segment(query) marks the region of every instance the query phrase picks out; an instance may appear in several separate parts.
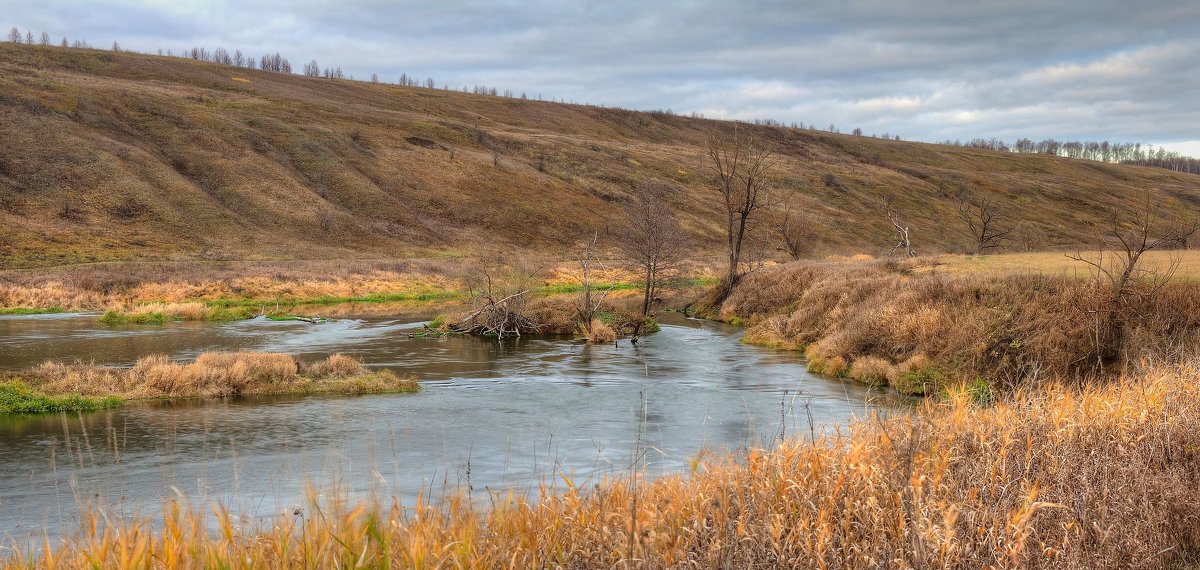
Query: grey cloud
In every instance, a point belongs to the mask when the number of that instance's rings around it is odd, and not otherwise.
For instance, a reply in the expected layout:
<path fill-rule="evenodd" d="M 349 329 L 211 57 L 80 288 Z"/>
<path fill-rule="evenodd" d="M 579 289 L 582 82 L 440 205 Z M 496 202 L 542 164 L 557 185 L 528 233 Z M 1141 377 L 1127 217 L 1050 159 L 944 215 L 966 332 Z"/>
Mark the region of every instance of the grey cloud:
<path fill-rule="evenodd" d="M 809 2 L 696 0 L 669 2 L 539 0 L 522 2 L 352 0 L 345 2 L 258 0 L 201 2 L 100 0 L 94 2 L 4 0 L 9 25 L 87 39 L 99 47 L 119 39 L 125 47 L 143 50 L 221 45 L 254 53 L 279 50 L 297 63 L 313 58 L 361 78 L 374 72 L 391 81 L 403 72 L 456 85 L 480 83 L 578 101 L 645 109 L 669 108 L 734 118 L 769 118 L 892 133 L 923 140 L 982 136 L 1089 137 L 1165 142 L 1200 139 L 1194 102 L 1200 94 L 1200 3 L 1160 1 L 1035 2 L 1030 0 L 959 2 L 857 0 Z"/>

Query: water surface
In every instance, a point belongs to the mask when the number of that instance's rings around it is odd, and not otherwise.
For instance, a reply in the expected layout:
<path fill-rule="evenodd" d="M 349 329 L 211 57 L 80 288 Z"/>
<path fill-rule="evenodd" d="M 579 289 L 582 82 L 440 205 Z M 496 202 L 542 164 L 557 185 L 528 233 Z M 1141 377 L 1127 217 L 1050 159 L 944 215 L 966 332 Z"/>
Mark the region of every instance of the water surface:
<path fill-rule="evenodd" d="M 566 340 L 524 338 L 514 342 L 458 337 L 434 339 L 409 338 L 405 333 L 419 324 L 411 318 L 362 318 L 317 325 L 259 319 L 222 324 L 184 323 L 106 327 L 92 316 L 0 317 L 0 370 L 25 367 L 50 358 L 126 366 L 145 354 L 164 353 L 183 360 L 205 350 L 255 350 L 293 353 L 306 360 L 337 352 L 355 354 L 368 364 L 416 374 L 424 382 L 421 393 L 356 396 L 255 397 L 223 400 L 132 403 L 118 409 L 82 415 L 0 416 L 0 541 L 48 530 L 52 534 L 71 531 L 81 503 L 99 502 L 114 515 L 155 515 L 164 497 L 181 495 L 193 500 L 219 499 L 238 512 L 261 517 L 275 516 L 303 503 L 306 484 L 340 488 L 354 496 L 373 494 L 412 504 L 419 493 L 433 495 L 470 488 L 471 495 L 526 490 L 567 475 L 578 483 L 626 473 L 636 455 L 649 476 L 686 472 L 688 461 L 704 450 L 719 452 L 770 445 L 782 431 L 806 437 L 839 426 L 879 405 L 863 386 L 809 375 L 798 356 L 740 344 L 737 328 L 668 315 L 662 331 L 632 344 L 592 346 Z"/>

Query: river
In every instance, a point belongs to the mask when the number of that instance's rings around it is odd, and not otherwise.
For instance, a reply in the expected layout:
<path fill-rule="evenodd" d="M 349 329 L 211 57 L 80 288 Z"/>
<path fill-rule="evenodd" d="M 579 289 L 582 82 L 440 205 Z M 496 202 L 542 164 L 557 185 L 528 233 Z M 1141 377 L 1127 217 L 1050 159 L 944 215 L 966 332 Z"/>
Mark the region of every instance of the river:
<path fill-rule="evenodd" d="M 139 356 L 161 352 L 183 360 L 210 349 L 286 352 L 314 360 L 339 351 L 362 358 L 366 364 L 418 375 L 424 388 L 417 394 L 288 396 L 163 402 L 132 402 L 113 410 L 86 414 L 0 415 L 0 544 L 42 533 L 68 534 L 78 522 L 80 505 L 97 503 L 114 516 L 156 515 L 164 498 L 181 495 L 192 501 L 218 500 L 246 517 L 271 517 L 303 505 L 308 485 L 357 497 L 376 496 L 413 504 L 419 494 L 434 498 L 465 490 L 476 498 L 490 493 L 526 492 L 544 482 L 556 485 L 564 474 L 578 484 L 626 474 L 637 456 L 639 470 L 650 477 L 683 472 L 699 454 L 771 446 L 781 432 L 806 438 L 843 426 L 853 418 L 894 405 L 861 385 L 810 375 L 798 355 L 746 346 L 735 327 L 668 314 L 660 331 L 632 344 L 592 346 L 565 339 L 525 338 L 504 342 L 470 337 L 410 338 L 405 332 L 421 325 L 417 318 L 346 318 L 323 324 L 253 320 L 224 323 L 179 323 L 107 327 L 90 314 L 0 318 L 0 369 L 15 370 L 49 359 L 94 361 L 99 364 L 129 365 Z"/>

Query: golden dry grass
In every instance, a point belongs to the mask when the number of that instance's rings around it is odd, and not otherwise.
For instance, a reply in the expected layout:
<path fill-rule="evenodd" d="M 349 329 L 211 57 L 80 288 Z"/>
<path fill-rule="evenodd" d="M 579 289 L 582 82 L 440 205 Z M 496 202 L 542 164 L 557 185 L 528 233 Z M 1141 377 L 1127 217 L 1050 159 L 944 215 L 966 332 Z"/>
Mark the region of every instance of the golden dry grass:
<path fill-rule="evenodd" d="M 153 355 L 139 358 L 132 368 L 116 368 L 83 363 L 46 362 L 13 375 L 38 393 L 49 396 L 78 395 L 89 397 L 115 396 L 124 399 L 217 397 L 248 395 L 327 392 L 360 393 L 416 390 L 417 384 L 413 378 L 400 378 L 388 370 L 370 371 L 354 358 L 337 354 L 312 364 L 304 364 L 288 354 L 245 352 L 202 352 L 193 362 L 174 362 L 165 355 Z"/>
<path fill-rule="evenodd" d="M 1140 371 L 1111 384 L 1077 389 L 1056 385 L 1023 392 L 1003 403 L 980 408 L 967 390 L 953 391 L 946 400 L 925 403 L 915 414 L 859 420 L 845 433 L 810 442 L 792 439 L 769 451 L 753 450 L 743 456 L 712 459 L 696 456 L 693 473 L 652 481 L 622 478 L 579 488 L 564 474 L 558 491 L 545 486 L 531 499 L 499 495 L 485 508 L 454 497 L 437 506 L 313 499 L 301 516 L 289 511 L 260 524 L 241 520 L 219 505 L 165 504 L 157 529 L 149 518 L 116 522 L 94 511 L 82 521 L 81 530 L 63 543 L 47 541 L 43 555 L 23 561 L 19 552 L 8 556 L 7 567 L 201 568 L 332 567 L 589 568 L 1169 568 L 1194 566 L 1200 559 L 1200 505 L 1193 497 L 1200 478 L 1200 368 L 1192 363 Z"/>
<path fill-rule="evenodd" d="M 1096 259 L 1100 252 L 1092 250 L 1076 251 L 1003 253 L 980 256 L 960 255 L 936 255 L 934 265 L 925 266 L 922 270 L 957 275 L 997 275 L 1021 273 L 1068 277 L 1083 279 L 1091 278 L 1094 273 L 1086 264 L 1069 258 L 1068 254 L 1080 254 L 1089 259 Z M 1143 267 L 1164 273 L 1174 269 L 1174 278 L 1181 281 L 1200 281 L 1200 250 L 1175 250 L 1171 251 L 1151 251 L 1144 254 Z"/>
<path fill-rule="evenodd" d="M 766 268 L 747 275 L 716 313 L 724 320 L 748 323 L 744 341 L 786 349 L 804 349 L 811 371 L 834 376 L 853 376 L 854 362 L 871 356 L 872 368 L 886 370 L 887 383 L 908 394 L 931 393 L 950 383 L 979 380 L 1003 389 L 1061 378 L 1085 378 L 1116 375 L 1124 365 L 1143 357 L 1176 355 L 1200 337 L 1200 287 L 1187 281 L 1169 284 L 1152 296 L 1134 296 L 1122 310 L 1125 333 L 1118 349 L 1124 362 L 1103 362 L 1104 348 L 1097 345 L 1098 318 L 1111 304 L 1111 289 L 1097 281 L 1023 272 L 991 271 L 947 272 L 930 260 L 801 262 Z M 871 374 L 871 383 L 878 382 L 879 374 Z"/>

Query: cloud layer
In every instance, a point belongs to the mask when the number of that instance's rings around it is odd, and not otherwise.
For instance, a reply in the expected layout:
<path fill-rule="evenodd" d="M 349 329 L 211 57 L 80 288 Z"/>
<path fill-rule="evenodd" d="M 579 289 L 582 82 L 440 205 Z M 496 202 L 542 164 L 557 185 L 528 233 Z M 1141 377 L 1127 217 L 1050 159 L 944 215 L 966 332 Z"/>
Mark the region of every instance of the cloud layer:
<path fill-rule="evenodd" d="M 97 0 L 85 1 L 5 0 L 4 25 L 86 40 L 99 47 L 118 39 L 125 48 L 143 51 L 225 46 L 255 53 L 279 50 L 297 67 L 312 58 L 363 79 L 377 72 L 382 80 L 395 81 L 402 72 L 457 87 L 479 83 L 562 99 L 642 109 L 668 108 L 716 117 L 767 118 L 891 134 L 922 140 L 983 137 L 1084 138 L 1174 143 L 1200 140 L 1200 2 L 1154 1 L 1037 2 L 1022 0 L 969 2 L 795 1 L 507 1 L 441 0 L 437 2 L 272 0 Z"/>

